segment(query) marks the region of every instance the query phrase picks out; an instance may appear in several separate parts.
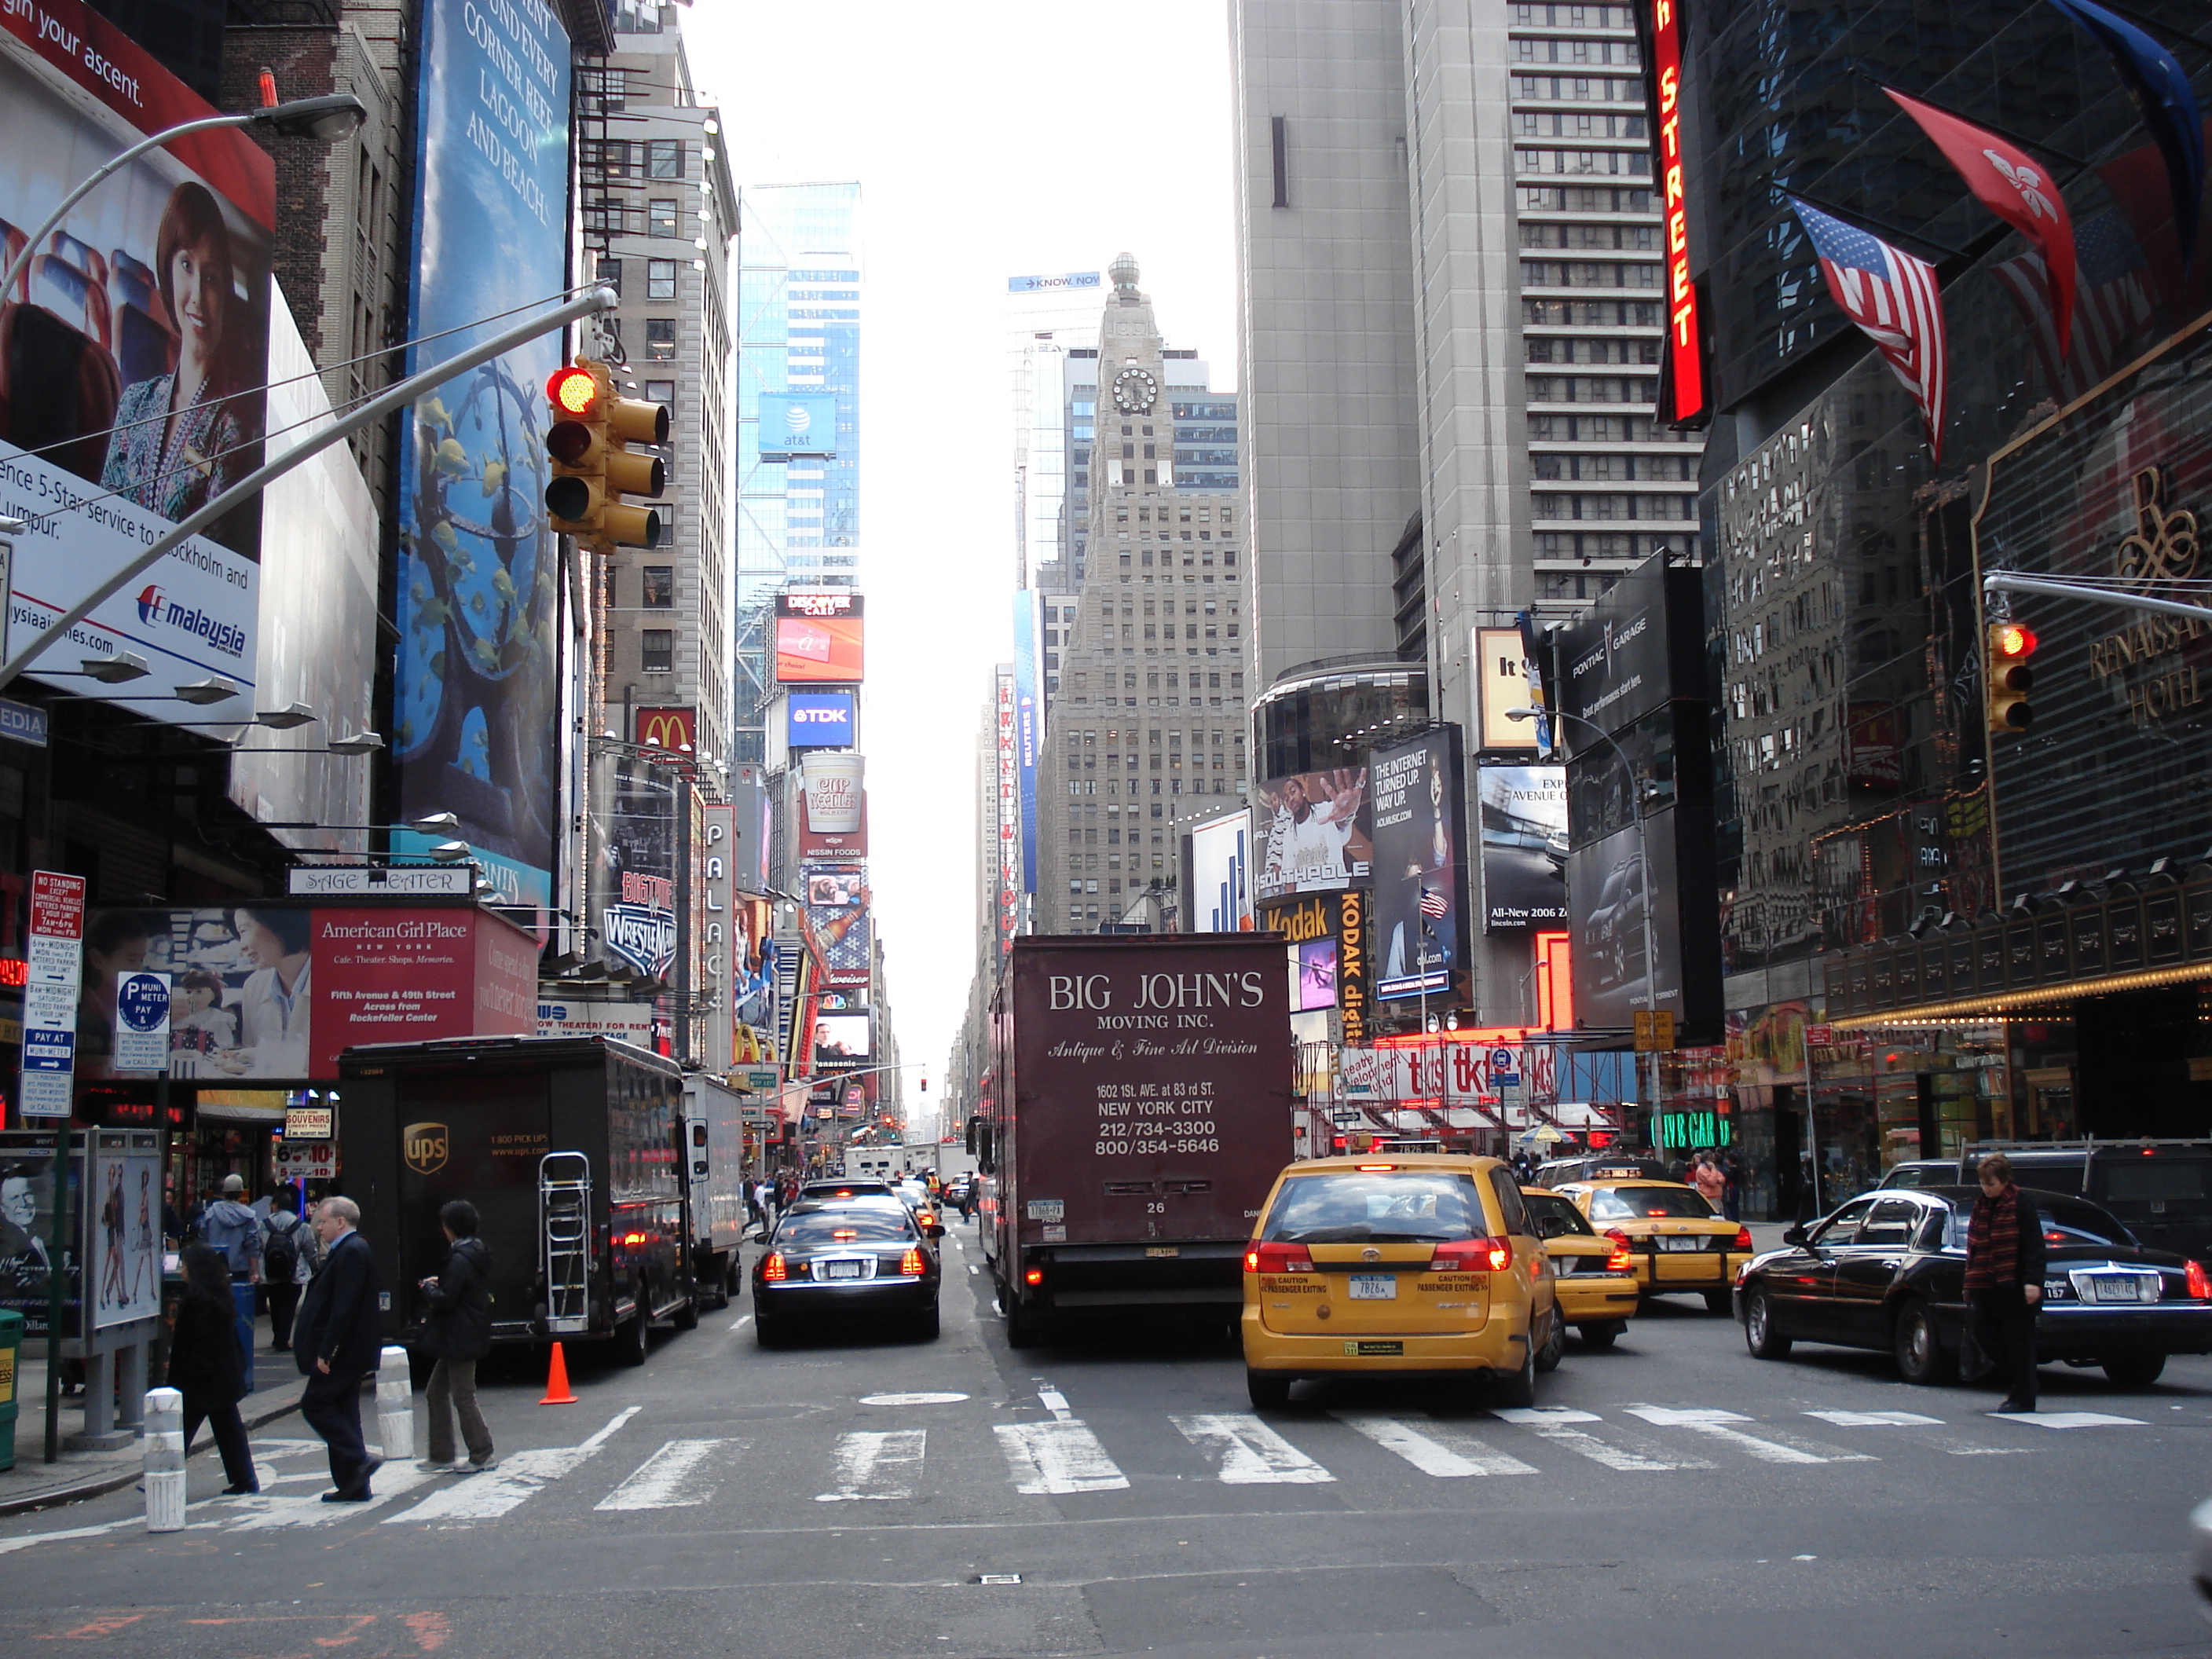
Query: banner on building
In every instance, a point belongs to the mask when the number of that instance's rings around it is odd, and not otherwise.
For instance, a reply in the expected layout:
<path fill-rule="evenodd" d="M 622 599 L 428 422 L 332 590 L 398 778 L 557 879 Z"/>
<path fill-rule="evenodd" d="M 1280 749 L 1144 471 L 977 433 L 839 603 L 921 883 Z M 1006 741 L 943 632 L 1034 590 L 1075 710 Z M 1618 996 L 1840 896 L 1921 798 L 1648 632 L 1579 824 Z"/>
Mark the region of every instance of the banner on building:
<path fill-rule="evenodd" d="M 1250 931 L 1254 923 L 1251 861 L 1251 817 L 1249 810 L 1240 808 L 1231 813 L 1194 824 L 1188 836 L 1185 929 L 1194 933 Z"/>
<path fill-rule="evenodd" d="M 1468 921 L 1463 861 L 1465 803 L 1459 726 L 1445 724 L 1404 744 L 1374 750 L 1370 757 L 1375 846 L 1372 925 L 1382 961 L 1375 994 L 1385 1000 L 1447 994 L 1468 958 Z"/>
<path fill-rule="evenodd" d="M 1288 775 L 1261 783 L 1255 792 L 1256 839 L 1261 854 L 1255 894 L 1262 899 L 1294 892 L 1328 890 L 1369 880 L 1373 866 L 1372 817 L 1367 799 L 1368 770 L 1364 766 Z"/>
<path fill-rule="evenodd" d="M 1478 769 L 1478 803 L 1485 931 L 1491 933 L 1522 931 L 1543 925 L 1564 923 L 1569 916 L 1563 870 L 1569 844 L 1565 769 L 1560 766 L 1483 767 Z"/>
<path fill-rule="evenodd" d="M 1040 598 L 1036 590 L 1024 588 L 1016 592 L 1014 611 L 1016 756 L 1019 788 L 1021 866 L 1024 893 L 1035 893 L 1037 866 L 1037 769 L 1045 709 L 1040 672 L 1042 618 Z"/>
<path fill-rule="evenodd" d="M 1343 1042 L 1356 1044 L 1365 1041 L 1372 988 L 1372 953 L 1367 919 L 1370 897 L 1365 889 L 1348 888 L 1334 893 L 1304 896 L 1264 903 L 1258 908 L 1259 930 L 1283 933 L 1289 942 L 1294 1009 L 1304 1012 L 1334 1005 L 1339 1012 Z M 1318 977 L 1324 970 L 1334 977 L 1334 997 L 1323 1002 Z"/>
<path fill-rule="evenodd" d="M 846 589 L 783 592 L 776 596 L 773 620 L 776 681 L 784 684 L 804 683 L 858 684 L 864 677 L 864 603 L 862 597 Z"/>
<path fill-rule="evenodd" d="M 599 757 L 592 778 L 597 812 L 592 910 L 603 957 L 649 979 L 665 979 L 673 965 L 679 937 L 676 897 L 679 778 L 674 767 L 645 757 L 620 752 Z"/>

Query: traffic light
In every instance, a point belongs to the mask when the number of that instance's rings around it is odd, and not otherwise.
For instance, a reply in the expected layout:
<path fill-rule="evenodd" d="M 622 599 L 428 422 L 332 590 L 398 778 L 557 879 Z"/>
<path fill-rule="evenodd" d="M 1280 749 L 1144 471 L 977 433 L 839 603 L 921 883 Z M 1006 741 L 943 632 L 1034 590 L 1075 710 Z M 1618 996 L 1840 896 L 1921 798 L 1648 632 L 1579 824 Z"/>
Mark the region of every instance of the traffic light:
<path fill-rule="evenodd" d="M 605 555 L 620 544 L 650 549 L 659 544 L 663 523 L 657 510 L 625 502 L 623 495 L 659 496 L 666 487 L 665 463 L 658 456 L 629 454 L 628 442 L 665 443 L 670 420 L 666 406 L 617 398 L 605 365 L 581 356 L 572 366 L 555 371 L 545 385 L 551 417 L 545 442 L 553 472 L 544 497 L 551 527 Z"/>
<path fill-rule="evenodd" d="M 2027 625 L 2007 620 L 1987 624 L 1985 659 L 1988 728 L 1994 734 L 2025 731 L 2033 724 L 2033 708 L 2027 699 L 2033 683 L 2033 672 L 2027 661 L 2038 647 L 2037 636 Z"/>

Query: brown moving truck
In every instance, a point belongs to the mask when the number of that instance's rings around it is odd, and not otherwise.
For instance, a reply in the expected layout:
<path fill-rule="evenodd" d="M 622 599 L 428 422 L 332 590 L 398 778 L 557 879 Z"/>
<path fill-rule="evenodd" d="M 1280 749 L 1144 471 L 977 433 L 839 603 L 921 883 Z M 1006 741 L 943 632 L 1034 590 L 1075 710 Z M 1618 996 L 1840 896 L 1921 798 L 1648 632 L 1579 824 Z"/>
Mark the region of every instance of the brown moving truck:
<path fill-rule="evenodd" d="M 1284 938 L 1273 934 L 1018 937 L 993 1006 L 994 1061 L 987 1105 L 969 1127 L 982 1179 L 981 1231 L 1014 1346 L 1031 1345 L 1053 1324 L 1097 1309 L 1181 1310 L 1232 1320 L 1242 1301 L 1242 1252 L 1272 1181 L 1293 1155 L 1292 1061 Z"/>

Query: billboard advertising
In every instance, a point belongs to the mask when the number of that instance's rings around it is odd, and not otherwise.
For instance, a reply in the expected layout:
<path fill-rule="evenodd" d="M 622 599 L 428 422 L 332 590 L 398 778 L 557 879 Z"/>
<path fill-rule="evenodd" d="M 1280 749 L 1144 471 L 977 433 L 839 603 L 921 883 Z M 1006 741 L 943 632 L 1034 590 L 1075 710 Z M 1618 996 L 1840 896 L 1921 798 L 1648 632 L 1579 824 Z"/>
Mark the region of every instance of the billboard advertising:
<path fill-rule="evenodd" d="M 601 757 L 593 774 L 595 834 L 590 909 L 602 959 L 650 979 L 665 978 L 674 962 L 678 939 L 676 884 L 678 780 L 673 767 L 643 757 L 620 753 Z"/>
<path fill-rule="evenodd" d="M 1632 823 L 1575 851 L 1568 860 L 1567 877 L 1571 918 L 1571 1017 L 1579 1028 L 1626 1028 L 1637 1009 L 1650 1007 L 1674 1012 L 1684 1042 L 1701 1041 L 1719 1024 L 1719 921 L 1713 904 L 1710 819 L 1669 807 L 1645 819 L 1654 902 L 1650 908 L 1650 944 L 1656 975 L 1646 969 L 1644 889 L 1638 856 L 1638 829 Z"/>
<path fill-rule="evenodd" d="M 173 988 L 167 1065 L 171 1078 L 220 1083 L 241 1079 L 296 1081 L 336 1077 L 337 1053 L 353 1044 L 471 1035 L 524 1035 L 533 1030 L 537 996 L 537 947 L 528 935 L 491 911 L 470 904 L 433 908 L 390 906 L 314 907 L 265 903 L 242 907 L 101 909 L 87 926 L 76 1041 L 79 1078 L 117 1076 L 113 1042 L 118 990 L 126 976 L 143 969 L 169 975 Z"/>
<path fill-rule="evenodd" d="M 1295 951 L 1297 968 L 1293 1011 L 1302 1012 L 1333 1008 L 1336 1006 L 1339 948 L 1335 938 L 1328 937 L 1303 942 L 1291 948 Z"/>
<path fill-rule="evenodd" d="M 1568 915 L 1562 863 L 1566 854 L 1568 816 L 1565 767 L 1557 766 L 1509 767 L 1480 767 L 1477 787 L 1485 932 L 1497 933 L 1565 922 Z"/>
<path fill-rule="evenodd" d="M 660 748 L 677 753 L 693 752 L 696 740 L 696 709 L 689 707 L 639 708 L 633 711 L 634 728 L 632 740 L 639 745 Z"/>
<path fill-rule="evenodd" d="M 785 698 L 787 747 L 791 750 L 854 747 L 856 742 L 856 697 L 850 692 L 791 693 Z"/>
<path fill-rule="evenodd" d="M 1000 665 L 995 672 L 994 759 L 995 763 L 998 893 L 998 939 L 1002 953 L 1018 930 L 1024 889 L 1020 830 L 1021 819 L 1016 678 L 1010 665 Z"/>
<path fill-rule="evenodd" d="M 1017 744 L 1024 892 L 1035 893 L 1037 865 L 1037 764 L 1045 710 L 1039 672 L 1042 621 L 1040 596 L 1035 590 L 1024 589 L 1016 592 L 1014 617 Z"/>
<path fill-rule="evenodd" d="M 756 408 L 760 458 L 766 462 L 785 462 L 798 459 L 831 459 L 837 453 L 837 406 L 835 394 L 812 392 L 758 392 Z"/>
<path fill-rule="evenodd" d="M 731 944 L 733 1012 L 737 1022 L 757 1033 L 773 1033 L 776 1021 L 775 946 L 773 940 L 773 906 L 768 899 L 742 896 L 732 902 Z"/>
<path fill-rule="evenodd" d="M 1340 1012 L 1344 1042 L 1357 1043 L 1367 1037 L 1365 1020 L 1371 994 L 1372 960 L 1368 927 L 1369 896 L 1365 890 L 1350 887 L 1333 893 L 1288 897 L 1260 906 L 1257 923 L 1260 930 L 1283 933 L 1290 942 L 1300 988 L 1293 999 L 1300 1012 L 1330 1005 L 1306 999 L 1318 996 L 1318 978 L 1309 983 L 1304 975 L 1310 959 L 1302 954 L 1304 945 L 1325 939 L 1333 944 L 1332 952 L 1316 952 L 1310 961 L 1316 974 L 1324 964 L 1334 973 L 1334 1005 Z"/>
<path fill-rule="evenodd" d="M 1478 672 L 1473 678 L 1482 750 L 1535 750 L 1540 747 L 1538 720 L 1515 721 L 1507 717 L 1512 710 L 1540 705 L 1540 699 L 1531 699 L 1532 680 L 1521 629 L 1483 628 L 1475 630 L 1474 643 Z"/>
<path fill-rule="evenodd" d="M 860 885 L 855 902 L 819 905 L 810 902 L 804 910 L 804 924 L 822 969 L 820 984 L 843 988 L 867 988 L 872 981 L 872 919 L 866 887 Z"/>
<path fill-rule="evenodd" d="M 1243 810 L 1194 825 L 1188 835 L 1189 867 L 1186 927 L 1194 933 L 1249 931 L 1253 926 L 1250 866 L 1251 834 L 1249 812 Z"/>
<path fill-rule="evenodd" d="M 1101 274 L 1095 270 L 1049 275 L 1012 276 L 1007 279 L 1007 291 L 1012 294 L 1042 293 L 1098 289 L 1101 285 Z"/>
<path fill-rule="evenodd" d="M 1656 557 L 1632 571 L 1558 635 L 1559 709 L 1569 718 L 1563 741 L 1574 747 L 1573 716 L 1613 733 L 1643 718 L 1673 697 L 1702 696 L 1704 665 L 1701 577 L 1696 569 L 1668 569 Z"/>
<path fill-rule="evenodd" d="M 807 903 L 811 908 L 827 909 L 847 908 L 866 904 L 868 898 L 866 869 L 859 867 L 816 867 L 805 869 L 804 879 Z"/>
<path fill-rule="evenodd" d="M 1458 726 L 1446 724 L 1400 747 L 1375 750 L 1370 758 L 1374 797 L 1375 875 L 1372 924 L 1382 959 L 1376 995 L 1390 1000 L 1446 992 L 1467 960 L 1468 922 L 1462 854 L 1464 844 L 1464 796 Z"/>
<path fill-rule="evenodd" d="M 192 134 L 145 155 L 89 193 L 29 261 L 4 307 L 5 378 L 13 395 L 0 397 L 0 513 L 25 521 L 14 536 L 7 622 L 17 648 L 49 627 L 95 583 L 257 468 L 263 462 L 275 182 L 270 156 L 241 131 Z M 216 112 L 113 25 L 76 0 L 0 6 L 0 98 L 7 110 L 8 165 L 0 170 L 0 214 L 9 260 L 70 188 L 141 137 Z M 45 659 L 50 669 L 128 651 L 145 658 L 159 686 L 219 676 L 251 697 L 258 677 L 258 507 L 248 504 L 174 550 L 142 579 L 99 607 Z M 159 720 L 205 721 L 215 710 L 73 679 L 79 695 L 129 696 L 137 710 Z M 227 712 L 251 717 L 243 698 Z"/>
<path fill-rule="evenodd" d="M 858 684 L 863 678 L 863 600 L 859 595 L 842 591 L 778 594 L 774 621 L 776 680 L 785 684 Z"/>
<path fill-rule="evenodd" d="M 562 803 L 562 747 L 556 717 L 560 648 L 556 538 L 545 524 L 544 380 L 562 362 L 562 337 L 550 332 L 421 398 L 402 426 L 392 755 L 398 820 L 451 811 L 505 903 L 549 907 Z M 475 325 L 542 301 L 565 289 L 570 48 L 564 29 L 544 0 L 516 0 L 484 9 L 468 0 L 425 0 L 420 15 L 415 257 L 407 323 L 411 373 L 480 340 Z M 410 831 L 399 850 L 422 850 Z"/>
<path fill-rule="evenodd" d="M 1368 879 L 1372 866 L 1371 816 L 1367 803 L 1368 772 L 1364 766 L 1286 776 L 1261 784 L 1255 792 L 1261 861 L 1256 889 L 1258 897 L 1271 897 L 1293 892 L 1328 890 Z"/>
<path fill-rule="evenodd" d="M 870 1058 L 872 1017 L 866 1010 L 857 1012 L 836 1012 L 818 1013 L 814 1024 L 813 1048 L 817 1069 L 847 1069 L 866 1064 Z"/>

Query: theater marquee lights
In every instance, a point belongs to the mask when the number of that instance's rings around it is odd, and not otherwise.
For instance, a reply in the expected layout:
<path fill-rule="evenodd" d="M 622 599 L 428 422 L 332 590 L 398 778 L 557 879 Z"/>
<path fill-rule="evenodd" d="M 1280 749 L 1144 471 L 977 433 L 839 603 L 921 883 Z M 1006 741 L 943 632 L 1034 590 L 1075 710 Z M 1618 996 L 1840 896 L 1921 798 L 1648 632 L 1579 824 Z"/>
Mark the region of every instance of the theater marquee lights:
<path fill-rule="evenodd" d="M 1665 239 L 1668 316 L 1668 380 L 1662 418 L 1677 427 L 1701 422 L 1707 414 L 1697 294 L 1691 275 L 1686 233 L 1686 204 L 1681 143 L 1681 26 L 1679 0 L 1650 0 L 1651 54 Z"/>

